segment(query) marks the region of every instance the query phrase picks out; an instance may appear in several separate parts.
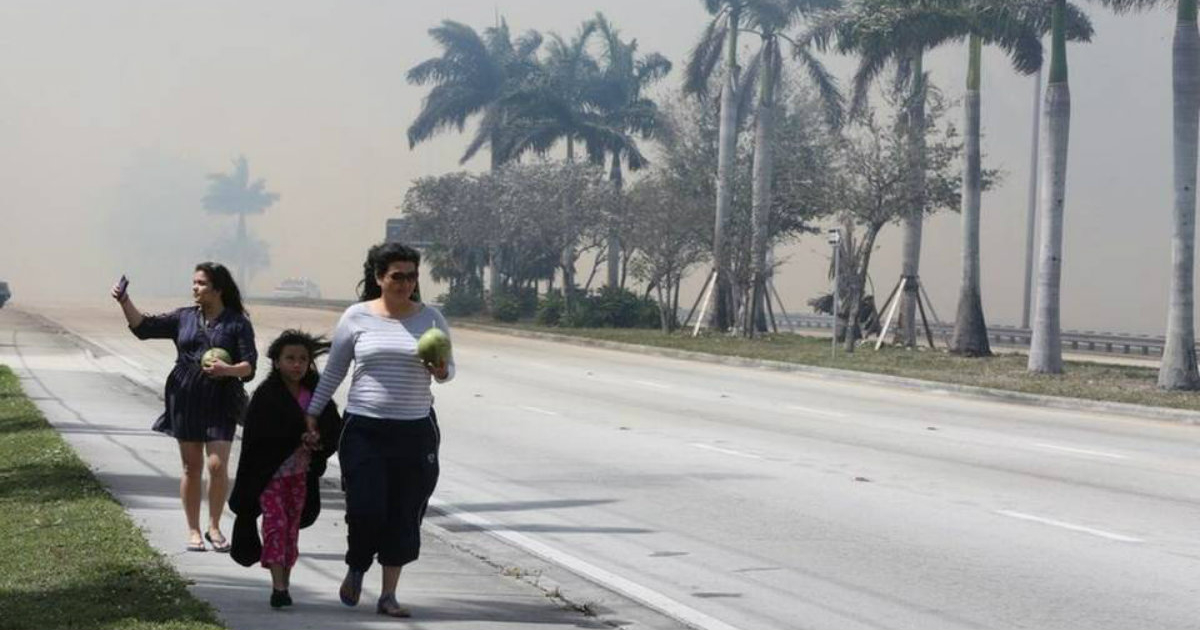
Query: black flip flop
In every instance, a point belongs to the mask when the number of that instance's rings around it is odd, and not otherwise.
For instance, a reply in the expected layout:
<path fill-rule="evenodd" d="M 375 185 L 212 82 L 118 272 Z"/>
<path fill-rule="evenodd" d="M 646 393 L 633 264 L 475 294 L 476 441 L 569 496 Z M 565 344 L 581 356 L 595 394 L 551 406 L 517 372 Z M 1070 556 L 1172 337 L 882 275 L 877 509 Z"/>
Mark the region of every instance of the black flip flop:
<path fill-rule="evenodd" d="M 193 543 L 189 542 L 185 547 L 186 551 L 191 552 L 206 552 L 207 548 L 203 542 Z"/>
<path fill-rule="evenodd" d="M 231 545 L 228 540 L 222 540 L 222 544 L 218 544 L 211 536 L 209 532 L 205 532 L 204 537 L 212 546 L 214 551 L 220 553 L 229 553 Z"/>

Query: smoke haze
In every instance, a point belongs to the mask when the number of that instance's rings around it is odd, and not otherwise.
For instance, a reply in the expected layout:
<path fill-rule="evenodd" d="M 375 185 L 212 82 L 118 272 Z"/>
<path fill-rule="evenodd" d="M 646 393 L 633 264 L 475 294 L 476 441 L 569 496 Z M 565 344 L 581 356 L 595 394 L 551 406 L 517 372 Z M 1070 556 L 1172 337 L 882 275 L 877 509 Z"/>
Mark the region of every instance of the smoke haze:
<path fill-rule="evenodd" d="M 187 296 L 191 267 L 234 227 L 234 217 L 206 214 L 200 206 L 208 173 L 228 172 L 238 154 L 248 157 L 252 179 L 261 177 L 281 201 L 247 222 L 254 235 L 268 243 L 271 264 L 244 288 L 251 294 L 265 294 L 284 276 L 310 276 L 330 298 L 351 296 L 366 246 L 379 240 L 412 178 L 455 170 L 467 136 L 449 133 L 410 152 L 405 135 L 425 92 L 404 82 L 406 69 L 438 52 L 425 30 L 446 18 L 485 28 L 501 14 L 515 30 L 571 32 L 599 9 L 646 52 L 662 52 L 678 67 L 665 83 L 679 85 L 679 67 L 707 21 L 700 0 L 669 0 L 376 2 L 368 0 L 170 3 L 131 0 L 36 2 L 10 0 L 0 5 L 0 152 L 0 278 L 11 283 L 16 301 L 102 294 L 117 276 L 128 271 L 134 294 Z M 1161 333 L 1165 323 L 1172 196 L 1170 62 L 1173 11 L 1114 17 L 1088 5 L 1098 33 L 1094 44 L 1069 46 L 1073 106 L 1063 285 L 1064 327 Z M 983 300 L 990 324 L 1020 321 L 1033 79 L 1015 76 L 1002 55 L 991 49 L 985 55 L 983 95 L 985 166 L 1003 169 L 1005 180 L 983 198 Z M 959 276 L 959 221 L 952 215 L 935 218 L 926 226 L 922 273 L 940 316 L 952 317 Z M 805 311 L 804 301 L 824 289 L 827 245 L 812 236 L 779 253 L 788 260 L 776 282 L 791 311 Z M 937 50 L 926 67 L 948 97 L 960 98 L 965 80 L 966 45 Z M 886 292 L 899 274 L 899 228 L 884 231 L 872 275 L 879 291 Z M 830 63 L 845 83 L 854 61 L 834 58 Z M 486 156 L 466 167 L 483 168 Z"/>

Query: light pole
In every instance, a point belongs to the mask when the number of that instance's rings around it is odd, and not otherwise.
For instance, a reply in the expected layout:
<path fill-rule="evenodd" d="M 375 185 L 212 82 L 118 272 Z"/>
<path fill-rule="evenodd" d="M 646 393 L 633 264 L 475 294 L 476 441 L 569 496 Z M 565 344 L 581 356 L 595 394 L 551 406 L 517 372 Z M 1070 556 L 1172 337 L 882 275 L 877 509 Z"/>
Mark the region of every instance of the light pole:
<path fill-rule="evenodd" d="M 836 350 L 838 342 L 839 297 L 840 256 L 841 230 L 836 229 L 829 229 L 827 233 L 827 241 L 833 248 L 833 262 L 834 268 L 833 289 L 832 293 L 833 301 L 833 306 L 832 311 L 833 317 L 831 351 L 831 358 L 836 358 Z"/>

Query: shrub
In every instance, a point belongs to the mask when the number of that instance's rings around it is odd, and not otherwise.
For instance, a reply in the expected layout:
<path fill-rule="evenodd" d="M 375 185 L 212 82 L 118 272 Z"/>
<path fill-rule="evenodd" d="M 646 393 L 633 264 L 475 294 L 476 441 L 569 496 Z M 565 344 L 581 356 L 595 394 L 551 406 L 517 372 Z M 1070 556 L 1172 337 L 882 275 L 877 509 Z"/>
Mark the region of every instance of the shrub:
<path fill-rule="evenodd" d="M 538 304 L 535 321 L 540 325 L 547 326 L 559 326 L 563 318 L 566 304 L 562 293 L 558 292 L 553 292 L 547 294 L 541 298 Z"/>
<path fill-rule="evenodd" d="M 660 326 L 658 305 L 650 298 L 642 298 L 625 289 L 605 287 L 591 295 L 581 296 L 570 313 L 563 313 L 560 319 L 560 325 L 569 327 L 656 328 Z"/>
<path fill-rule="evenodd" d="M 447 316 L 457 317 L 474 315 L 484 311 L 485 303 L 481 293 L 472 289 L 455 287 L 447 294 L 443 294 L 438 297 L 442 313 Z"/>
<path fill-rule="evenodd" d="M 517 296 L 507 293 L 502 293 L 493 297 L 491 313 L 494 320 L 501 322 L 506 322 L 510 323 L 519 321 L 521 314 L 521 303 Z"/>
<path fill-rule="evenodd" d="M 526 287 L 515 290 L 515 297 L 517 301 L 520 315 L 522 317 L 534 317 L 538 311 L 539 301 L 537 289 L 533 287 Z"/>

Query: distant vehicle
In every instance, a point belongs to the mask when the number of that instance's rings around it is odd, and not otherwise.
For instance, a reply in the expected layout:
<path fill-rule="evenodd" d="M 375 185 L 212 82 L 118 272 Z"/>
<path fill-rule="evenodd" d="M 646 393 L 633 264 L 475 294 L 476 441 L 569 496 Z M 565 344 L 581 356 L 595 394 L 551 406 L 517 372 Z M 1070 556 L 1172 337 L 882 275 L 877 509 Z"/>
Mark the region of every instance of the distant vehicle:
<path fill-rule="evenodd" d="M 283 280 L 272 292 L 272 296 L 276 298 L 291 299 L 317 299 L 321 298 L 321 293 L 317 284 L 310 279 L 301 277 L 302 278 L 288 278 Z"/>
<path fill-rule="evenodd" d="M 8 282 L 0 281 L 0 307 L 3 307 L 6 302 L 11 298 L 11 291 L 7 283 Z"/>

